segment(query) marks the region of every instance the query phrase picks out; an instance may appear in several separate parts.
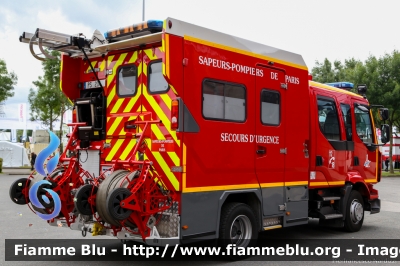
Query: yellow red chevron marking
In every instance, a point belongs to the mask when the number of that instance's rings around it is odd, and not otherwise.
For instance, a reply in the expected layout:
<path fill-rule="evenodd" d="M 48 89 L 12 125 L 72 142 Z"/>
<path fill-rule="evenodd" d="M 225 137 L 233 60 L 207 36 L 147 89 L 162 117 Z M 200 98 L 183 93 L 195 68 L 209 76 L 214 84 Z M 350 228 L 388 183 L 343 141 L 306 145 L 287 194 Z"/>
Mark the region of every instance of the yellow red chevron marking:
<path fill-rule="evenodd" d="M 136 94 L 134 97 L 130 99 L 129 103 L 128 103 L 123 111 L 124 112 L 130 112 L 136 102 L 140 96 L 140 95 L 141 94 L 137 93 Z"/>
<path fill-rule="evenodd" d="M 114 106 L 110 112 L 111 113 L 117 113 L 117 112 L 121 106 L 124 101 L 124 98 L 121 99 L 121 98 L 117 100 Z"/>
<path fill-rule="evenodd" d="M 174 187 L 177 192 L 179 189 L 179 183 L 175 176 L 171 171 L 169 167 L 162 157 L 159 152 L 155 152 L 154 150 L 153 155 L 159 164 L 164 172 L 164 174 L 166 174 L 171 183 Z"/>
<path fill-rule="evenodd" d="M 147 92 L 146 81 L 148 72 L 147 65 L 148 67 L 146 56 L 150 61 L 158 58 L 159 52 L 157 47 L 153 49 L 148 49 L 143 51 L 144 60 L 138 60 L 140 52 L 120 54 L 118 58 L 111 56 L 109 57 L 107 62 L 113 70 L 111 75 L 107 77 L 109 88 L 109 94 L 107 98 L 107 105 L 110 109 L 109 114 L 113 114 L 113 117 L 106 118 L 109 125 L 107 132 L 107 136 L 115 136 L 111 139 L 105 140 L 111 144 L 111 149 L 106 157 L 106 161 L 110 161 L 118 158 L 123 160 L 127 159 L 136 144 L 136 140 L 128 141 L 123 136 L 127 134 L 121 124 L 125 121 L 136 119 L 136 115 L 123 116 L 123 113 L 127 113 L 136 112 L 132 109 L 135 105 L 138 113 L 144 112 L 148 115 L 155 114 L 159 119 L 163 121 L 163 126 L 155 125 L 151 125 L 152 139 L 158 140 L 165 139 L 170 134 L 179 148 L 180 142 L 177 138 L 176 133 L 170 130 L 170 120 L 164 112 L 167 110 L 164 106 L 160 107 L 155 97 Z M 138 64 L 137 70 L 138 82 L 138 92 L 133 98 L 120 98 L 117 94 L 117 87 L 116 76 L 118 67 L 135 62 Z M 161 153 L 157 151 L 152 151 L 151 155 L 161 174 L 167 178 L 176 190 L 180 189 L 180 184 L 175 174 L 171 171 L 170 167 L 180 165 L 180 159 L 176 152 L 169 152 Z M 170 110 L 171 97 L 167 94 L 161 94 L 157 96 L 165 103 L 165 106 Z M 146 140 L 149 150 L 151 152 L 151 141 Z M 144 104 L 137 105 L 140 98 L 143 97 Z M 150 154 L 145 154 L 144 158 L 149 159 Z M 125 61 L 132 55 L 128 62 Z M 147 106 L 150 110 L 146 110 L 145 106 Z"/>
<path fill-rule="evenodd" d="M 121 122 L 123 118 L 121 117 L 117 117 L 112 125 L 107 132 L 107 135 L 113 135 L 116 129 Z"/>
<path fill-rule="evenodd" d="M 113 146 L 110 152 L 107 156 L 106 159 L 106 161 L 111 161 L 116 153 L 119 149 L 124 141 L 124 139 L 118 139 Z"/>
<path fill-rule="evenodd" d="M 173 91 L 175 95 L 179 95 L 178 94 L 175 88 L 170 84 L 169 85 L 170 87 Z"/>
<path fill-rule="evenodd" d="M 134 140 L 132 141 L 130 141 L 128 145 L 125 148 L 123 152 L 120 157 L 123 160 L 127 159 L 127 158 L 130 154 L 134 147 L 136 143 L 136 141 Z"/>
<path fill-rule="evenodd" d="M 165 104 L 168 108 L 170 110 L 171 110 L 171 106 L 170 106 L 172 101 L 168 94 L 162 94 L 160 95 Z"/>
<path fill-rule="evenodd" d="M 154 134 L 158 140 L 165 139 L 165 137 L 160 130 L 157 125 L 153 124 L 151 125 L 151 129 Z"/>
<path fill-rule="evenodd" d="M 148 50 L 144 50 L 145 54 L 147 55 L 150 60 L 155 60 L 159 58 L 153 53 L 152 49 L 146 49 Z"/>
<path fill-rule="evenodd" d="M 147 93 L 147 89 L 145 85 L 143 83 L 143 94 L 149 103 L 153 108 L 157 115 L 162 121 L 166 128 L 169 132 L 179 147 L 180 145 L 180 140 L 177 139 L 176 132 L 174 131 L 170 131 L 170 122 L 169 118 L 167 118 L 165 114 L 158 105 L 152 96 L 151 96 Z"/>
<path fill-rule="evenodd" d="M 175 166 L 178 166 L 180 161 L 180 160 L 176 153 L 174 152 L 167 152 L 173 162 Z"/>

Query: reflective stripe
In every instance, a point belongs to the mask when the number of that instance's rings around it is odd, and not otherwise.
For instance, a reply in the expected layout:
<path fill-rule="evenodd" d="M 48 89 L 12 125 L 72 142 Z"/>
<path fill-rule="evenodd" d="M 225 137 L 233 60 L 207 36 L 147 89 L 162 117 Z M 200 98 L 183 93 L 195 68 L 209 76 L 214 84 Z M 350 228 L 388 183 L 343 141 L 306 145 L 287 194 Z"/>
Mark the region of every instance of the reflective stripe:
<path fill-rule="evenodd" d="M 278 182 L 274 183 L 261 183 L 260 186 L 261 188 L 270 187 L 282 187 L 284 186 L 284 182 Z"/>
<path fill-rule="evenodd" d="M 135 140 L 131 140 L 127 146 L 125 148 L 123 152 L 120 157 L 123 160 L 127 159 L 127 158 L 130 154 L 134 147 L 136 143 L 136 141 Z"/>
<path fill-rule="evenodd" d="M 285 186 L 291 186 L 304 185 L 308 185 L 308 181 L 295 181 L 293 182 L 285 182 Z"/>
<path fill-rule="evenodd" d="M 260 188 L 260 186 L 257 182 L 257 184 L 252 184 L 232 185 L 228 185 L 216 186 L 198 187 L 188 188 L 184 187 L 183 186 L 182 191 L 187 193 L 190 192 L 200 192 L 217 191 L 228 190 L 243 189 L 247 189 Z"/>
<path fill-rule="evenodd" d="M 124 141 L 123 139 L 118 139 L 114 144 L 112 148 L 111 149 L 110 153 L 107 155 L 106 160 L 107 161 L 111 161 L 116 153 L 119 149 Z"/>
<path fill-rule="evenodd" d="M 167 152 L 169 156 L 174 163 L 175 166 L 179 166 L 180 160 L 176 153 L 177 152 Z"/>
<path fill-rule="evenodd" d="M 159 152 L 155 152 L 153 151 L 152 153 L 153 155 L 156 159 L 162 169 L 163 169 L 164 173 L 170 181 L 171 183 L 174 187 L 177 192 L 179 189 L 179 182 L 171 171 L 169 166 L 166 163 L 162 157 Z"/>
<path fill-rule="evenodd" d="M 143 94 L 148 102 L 155 112 L 159 118 L 163 123 L 164 124 L 166 129 L 171 135 L 175 141 L 178 146 L 180 146 L 180 141 L 177 139 L 176 132 L 170 130 L 171 126 L 170 120 L 161 109 L 155 101 L 153 97 L 148 94 L 147 91 L 146 87 L 143 83 Z"/>
<path fill-rule="evenodd" d="M 115 119 L 112 125 L 107 132 L 107 135 L 113 135 L 113 134 L 121 121 L 122 121 L 122 117 L 119 117 L 115 118 Z"/>

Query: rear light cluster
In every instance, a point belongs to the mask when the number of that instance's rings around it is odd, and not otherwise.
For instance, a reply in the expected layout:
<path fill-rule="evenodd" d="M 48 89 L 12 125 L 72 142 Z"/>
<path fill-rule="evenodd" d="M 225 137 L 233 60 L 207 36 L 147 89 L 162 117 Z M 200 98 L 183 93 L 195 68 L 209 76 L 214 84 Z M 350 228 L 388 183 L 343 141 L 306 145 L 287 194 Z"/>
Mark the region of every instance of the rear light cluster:
<path fill-rule="evenodd" d="M 179 126 L 179 101 L 177 100 L 172 100 L 171 105 L 171 130 L 177 130 Z"/>

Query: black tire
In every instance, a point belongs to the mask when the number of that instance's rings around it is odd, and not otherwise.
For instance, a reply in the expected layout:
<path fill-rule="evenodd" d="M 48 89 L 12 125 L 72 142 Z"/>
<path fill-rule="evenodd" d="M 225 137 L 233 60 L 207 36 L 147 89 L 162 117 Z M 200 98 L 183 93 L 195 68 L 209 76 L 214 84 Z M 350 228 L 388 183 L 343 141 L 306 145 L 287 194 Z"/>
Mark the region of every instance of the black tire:
<path fill-rule="evenodd" d="M 107 199 L 107 205 L 109 214 L 116 220 L 119 221 L 127 219 L 131 214 L 133 210 L 126 209 L 120 206 L 120 202 L 125 199 L 129 197 L 132 194 L 128 189 L 124 188 L 117 188 L 109 192 Z"/>
<path fill-rule="evenodd" d="M 42 195 L 45 195 L 47 192 L 43 189 L 45 188 L 50 189 L 54 188 L 50 185 L 43 185 L 39 187 L 38 192 L 38 199 L 41 204 L 46 208 L 50 209 L 54 207 L 54 203 L 53 199 L 50 199 L 49 203 L 45 202 L 42 198 Z M 39 174 L 36 174 L 34 178 L 31 181 L 29 185 L 29 190 L 36 182 L 47 179 L 47 178 Z M 64 174 L 64 170 L 63 168 L 59 168 L 54 170 L 50 176 L 50 178 L 49 182 L 50 182 L 60 174 Z M 44 214 L 48 214 L 47 210 L 45 209 L 38 208 L 32 204 L 31 205 L 32 209 L 37 212 Z M 61 213 L 60 211 L 59 217 L 63 217 L 62 211 Z"/>
<path fill-rule="evenodd" d="M 363 199 L 361 195 L 358 191 L 354 190 L 350 192 L 350 195 L 348 201 L 346 204 L 346 217 L 344 223 L 344 229 L 349 232 L 356 232 L 360 230 L 362 226 L 364 218 L 364 203 Z"/>
<path fill-rule="evenodd" d="M 95 211 L 96 213 L 96 207 L 91 205 L 89 202 L 89 199 L 92 194 L 92 190 L 94 196 L 99 188 L 95 187 L 93 189 L 93 185 L 89 184 L 85 185 L 81 186 L 77 191 L 74 198 L 74 205 L 80 214 L 85 215 L 92 215 Z"/>
<path fill-rule="evenodd" d="M 109 213 L 108 214 L 106 200 L 107 200 L 108 192 L 112 190 L 119 183 L 118 181 L 129 173 L 127 170 L 117 170 L 112 173 L 108 176 L 105 179 L 99 186 L 96 199 L 96 205 L 97 211 L 99 215 L 106 223 L 117 226 L 121 226 L 120 225 L 117 221 L 113 219 Z"/>
<path fill-rule="evenodd" d="M 256 217 L 252 209 L 247 205 L 242 203 L 232 202 L 234 203 L 229 203 L 223 207 L 220 220 L 219 239 L 220 245 L 224 248 L 235 243 L 236 247 L 243 247 L 254 246 L 257 240 L 258 236 L 258 230 L 257 226 Z"/>
<path fill-rule="evenodd" d="M 27 186 L 29 187 L 30 180 L 27 179 L 29 178 L 20 178 L 12 183 L 9 190 L 9 195 L 12 201 L 17 204 L 20 205 L 24 205 L 28 203 L 29 203 L 29 199 L 28 195 L 24 196 L 23 191 Z"/>

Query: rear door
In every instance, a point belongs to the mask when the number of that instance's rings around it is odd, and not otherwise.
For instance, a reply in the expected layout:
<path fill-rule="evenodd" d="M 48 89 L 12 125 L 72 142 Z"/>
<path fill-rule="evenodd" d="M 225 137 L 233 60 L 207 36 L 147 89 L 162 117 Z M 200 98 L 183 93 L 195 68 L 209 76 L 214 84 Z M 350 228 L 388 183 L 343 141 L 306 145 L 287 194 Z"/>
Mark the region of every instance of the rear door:
<path fill-rule="evenodd" d="M 258 180 L 262 189 L 263 197 L 263 215 L 270 215 L 278 214 L 284 212 L 278 207 L 283 204 L 284 197 L 285 155 L 285 130 L 286 90 L 282 87 L 285 81 L 285 72 L 263 67 L 256 71 L 262 71 L 263 76 L 256 76 L 256 102 L 255 106 L 256 120 L 255 134 L 250 137 L 250 141 L 254 143 L 254 151 L 256 158 L 256 162 L 255 167 Z"/>
<path fill-rule="evenodd" d="M 179 190 L 179 183 L 177 177 L 170 171 L 171 167 L 180 164 L 178 155 L 180 143 L 175 132 L 170 130 L 171 102 L 176 96 L 165 79 L 162 72 L 162 53 L 159 46 L 147 49 L 129 52 L 108 56 L 107 65 L 108 72 L 107 85 L 107 142 L 111 147 L 105 150 L 106 161 L 117 159 L 123 160 L 128 159 L 137 141 L 132 135 L 137 131 L 128 128 L 133 120 L 147 121 L 156 120 L 161 120 L 162 124 L 154 124 L 145 132 L 147 147 L 146 152 L 139 159 L 148 159 L 153 162 L 156 169 L 159 174 L 167 177 L 167 185 L 169 189 Z M 144 127 L 140 126 L 139 133 Z"/>

